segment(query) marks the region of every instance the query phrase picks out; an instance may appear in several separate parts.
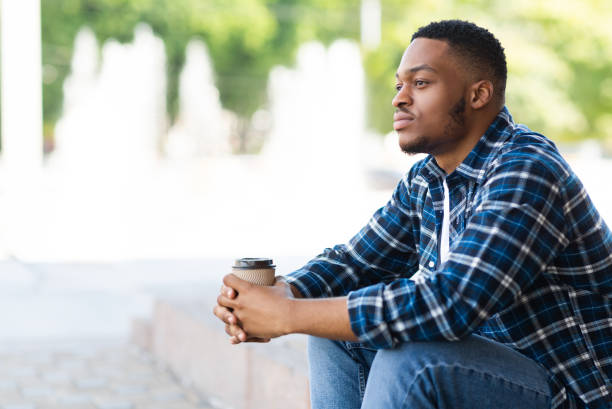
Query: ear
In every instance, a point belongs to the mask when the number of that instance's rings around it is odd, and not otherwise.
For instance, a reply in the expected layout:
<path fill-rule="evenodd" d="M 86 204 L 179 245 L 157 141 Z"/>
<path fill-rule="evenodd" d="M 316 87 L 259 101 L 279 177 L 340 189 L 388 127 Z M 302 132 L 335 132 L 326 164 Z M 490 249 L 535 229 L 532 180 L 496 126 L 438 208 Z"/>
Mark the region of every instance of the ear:
<path fill-rule="evenodd" d="M 471 86 L 470 93 L 470 99 L 469 99 L 472 109 L 476 110 L 484 107 L 492 100 L 494 88 L 492 82 L 488 80 L 482 80 L 475 83 Z"/>

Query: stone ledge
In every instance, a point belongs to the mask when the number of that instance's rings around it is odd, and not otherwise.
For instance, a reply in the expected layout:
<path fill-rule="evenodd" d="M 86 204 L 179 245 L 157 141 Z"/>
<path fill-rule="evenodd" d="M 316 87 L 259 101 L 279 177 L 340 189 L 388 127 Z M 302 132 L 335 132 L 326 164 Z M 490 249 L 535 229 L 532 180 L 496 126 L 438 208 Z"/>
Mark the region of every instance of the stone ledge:
<path fill-rule="evenodd" d="M 212 314 L 213 304 L 201 300 L 215 300 L 216 296 L 208 297 L 179 297 L 158 299 L 155 304 L 153 319 L 148 325 L 141 320 L 134 321 L 132 339 L 136 344 L 151 351 L 158 361 L 168 366 L 184 384 L 192 385 L 218 407 L 238 409 L 283 408 L 308 409 L 309 405 L 308 373 L 305 336 L 295 335 L 273 340 L 267 344 L 247 344 L 233 345 L 229 343 L 222 324 Z"/>

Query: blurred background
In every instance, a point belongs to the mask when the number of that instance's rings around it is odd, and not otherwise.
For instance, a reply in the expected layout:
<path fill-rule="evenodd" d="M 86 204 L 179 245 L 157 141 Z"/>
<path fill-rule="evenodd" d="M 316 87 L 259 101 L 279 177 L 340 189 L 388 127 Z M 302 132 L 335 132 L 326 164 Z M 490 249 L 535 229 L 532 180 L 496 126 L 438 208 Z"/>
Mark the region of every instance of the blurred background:
<path fill-rule="evenodd" d="M 463 17 L 491 29 L 506 48 L 509 68 L 507 103 L 516 120 L 550 137 L 562 147 L 570 160 L 601 159 L 612 153 L 612 31 L 608 1 L 433 1 L 423 4 L 402 0 L 234 0 L 57 0 L 40 2 L 39 31 L 30 12 L 13 32 L 3 27 L 3 67 L 8 77 L 4 79 L 2 154 L 2 207 L 0 255 L 25 261 L 107 261 L 133 259 L 231 256 L 247 254 L 304 255 L 350 237 L 386 199 L 391 188 L 415 159 L 400 154 L 391 125 L 394 72 L 412 33 L 420 26 L 437 19 Z M 32 109 L 11 114 L 17 105 L 10 99 L 31 97 Z M 21 169 L 10 177 L 11 162 Z M 22 32 L 29 36 L 27 41 L 13 36 Z M 25 56 L 40 53 L 40 62 Z M 9 194 L 9 184 L 20 192 Z M 8 14 L 3 21 L 16 23 Z"/>
<path fill-rule="evenodd" d="M 42 110 L 42 139 L 36 135 L 37 176 L 30 183 L 28 203 L 17 202 L 14 211 L 3 211 L 0 254 L 28 261 L 96 261 L 128 259 L 227 256 L 250 254 L 308 254 L 347 238 L 363 224 L 414 160 L 399 153 L 390 122 L 395 69 L 412 33 L 420 26 L 440 18 L 467 18 L 492 30 L 506 48 L 509 70 L 507 105 L 517 120 L 558 142 L 571 160 L 587 157 L 589 162 L 612 152 L 612 46 L 611 7 L 607 1 L 431 1 L 424 4 L 402 0 L 233 0 L 56 0 L 40 2 Z M 19 41 L 8 33 L 4 43 L 16 44 L 25 53 Z M 19 116 L 29 123 L 38 119 Z"/>
<path fill-rule="evenodd" d="M 156 295 L 203 283 L 217 287 L 235 257 L 274 257 L 282 275 L 298 267 L 326 247 L 348 240 L 388 198 L 399 179 L 418 158 L 400 153 L 391 120 L 395 70 L 414 30 L 434 20 L 452 18 L 468 19 L 493 31 L 506 49 L 508 68 L 507 105 L 516 120 L 554 140 L 587 188 L 604 219 L 612 221 L 612 195 L 607 178 L 612 172 L 612 7 L 608 0 L 563 1 L 497 0 L 113 0 L 3 0 L 1 10 L 0 269 L 0 340 L 35 339 L 126 335 L 132 316 L 149 316 Z"/>

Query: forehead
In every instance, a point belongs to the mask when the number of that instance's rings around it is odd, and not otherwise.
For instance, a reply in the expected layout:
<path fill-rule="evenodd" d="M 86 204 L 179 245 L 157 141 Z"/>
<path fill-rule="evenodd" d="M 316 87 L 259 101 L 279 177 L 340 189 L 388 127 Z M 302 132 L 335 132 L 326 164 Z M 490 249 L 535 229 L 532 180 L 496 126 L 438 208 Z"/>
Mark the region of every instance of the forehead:
<path fill-rule="evenodd" d="M 448 72 L 449 70 L 454 71 L 454 67 L 452 63 L 453 58 L 449 52 L 449 46 L 446 41 L 424 38 L 417 38 L 410 44 L 403 54 L 398 70 L 398 75 L 404 75 L 409 73 L 411 68 L 422 66 L 428 66 L 432 68 L 438 73 L 442 75 Z"/>

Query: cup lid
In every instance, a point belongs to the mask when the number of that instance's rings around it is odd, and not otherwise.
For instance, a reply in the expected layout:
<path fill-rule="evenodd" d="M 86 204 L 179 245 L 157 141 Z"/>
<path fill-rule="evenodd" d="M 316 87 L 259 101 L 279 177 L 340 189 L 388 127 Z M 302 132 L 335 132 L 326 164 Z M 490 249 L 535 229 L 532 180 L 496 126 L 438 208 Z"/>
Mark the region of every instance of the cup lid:
<path fill-rule="evenodd" d="M 273 260 L 269 258 L 239 258 L 241 259 L 236 259 L 234 263 L 234 267 L 243 268 L 263 268 L 270 267 L 268 268 L 274 267 Z"/>

